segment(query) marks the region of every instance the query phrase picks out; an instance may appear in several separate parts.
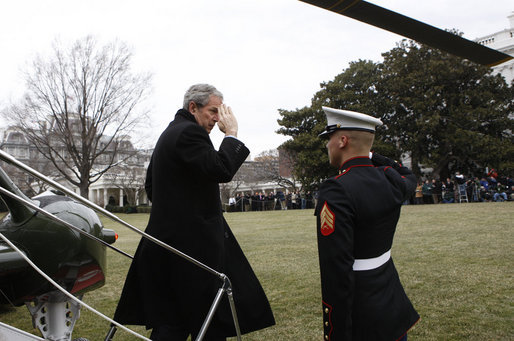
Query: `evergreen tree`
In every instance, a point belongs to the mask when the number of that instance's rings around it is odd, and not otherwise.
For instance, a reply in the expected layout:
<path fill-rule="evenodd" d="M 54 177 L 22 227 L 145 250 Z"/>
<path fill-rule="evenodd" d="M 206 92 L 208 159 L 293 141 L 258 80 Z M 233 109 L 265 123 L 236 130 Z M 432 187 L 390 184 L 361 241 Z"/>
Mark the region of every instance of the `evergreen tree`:
<path fill-rule="evenodd" d="M 294 172 L 304 188 L 311 190 L 316 188 L 322 180 L 336 173 L 330 167 L 325 146 L 326 142 L 317 136 L 326 127 L 326 119 L 321 107 L 325 106 L 361 112 L 380 118 L 385 124 L 377 130 L 374 151 L 398 159 L 403 155 L 411 156 L 413 172 L 420 177 L 422 167 L 433 169 L 433 176 L 444 178 L 457 171 L 470 175 L 479 175 L 486 167 L 500 169 L 505 175 L 514 171 L 514 115 L 514 91 L 500 75 L 493 75 L 491 69 L 411 41 L 403 40 L 395 48 L 383 54 L 384 63 L 360 60 L 350 63 L 349 67 L 331 81 L 321 84 L 321 90 L 314 95 L 310 106 L 292 111 L 279 110 L 280 118 L 278 122 L 281 128 L 276 132 L 292 137 L 281 146 L 294 158 Z"/>
<path fill-rule="evenodd" d="M 389 142 L 396 143 L 402 151 L 411 155 L 414 172 L 419 175 L 418 163 L 433 169 L 433 176 L 445 178 L 457 171 L 468 174 L 476 173 L 487 166 L 499 169 L 504 166 L 502 160 L 512 160 L 512 138 L 513 120 L 509 115 L 513 108 L 512 90 L 500 75 L 492 75 L 491 69 L 411 41 L 404 40 L 395 48 L 384 54 L 384 61 L 381 67 L 381 77 L 377 86 L 378 92 L 390 102 L 387 112 L 383 112 L 381 116 L 387 127 Z"/>
<path fill-rule="evenodd" d="M 311 106 L 291 111 L 279 110 L 281 117 L 277 122 L 282 126 L 277 133 L 293 137 L 281 146 L 294 158 L 294 173 L 305 190 L 315 190 L 323 180 L 337 172 L 329 167 L 327 151 L 325 146 L 327 141 L 317 136 L 326 128 L 326 118 L 321 106 L 325 106 L 369 113 L 373 115 L 380 105 L 380 99 L 377 93 L 375 84 L 378 73 L 378 65 L 370 61 L 359 61 L 350 63 L 349 68 L 329 82 L 321 84 L 321 90 L 314 95 Z"/>

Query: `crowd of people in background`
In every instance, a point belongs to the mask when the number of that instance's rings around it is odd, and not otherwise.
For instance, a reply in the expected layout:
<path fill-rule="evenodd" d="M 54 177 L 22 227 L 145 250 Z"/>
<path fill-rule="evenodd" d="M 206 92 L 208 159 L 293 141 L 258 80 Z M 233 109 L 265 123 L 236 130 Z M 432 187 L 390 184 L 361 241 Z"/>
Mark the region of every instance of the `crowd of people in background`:
<path fill-rule="evenodd" d="M 458 172 L 452 177 L 444 180 L 434 179 L 419 180 L 414 196 L 406 204 L 430 204 L 472 202 L 497 202 L 514 200 L 514 182 L 510 176 L 499 176 L 496 170 L 492 170 L 482 177 L 467 177 Z M 306 209 L 315 208 L 317 197 L 317 192 L 294 191 L 285 193 L 281 191 L 271 192 L 238 193 L 235 197 L 231 197 L 225 209 L 228 212 L 264 211 L 277 210 Z"/>
<path fill-rule="evenodd" d="M 249 193 L 238 193 L 236 196 L 229 199 L 229 205 L 225 209 L 229 212 L 264 211 L 275 210 L 307 209 L 315 208 L 316 194 L 309 191 L 296 191 L 285 193 L 282 191 L 275 192 L 271 191 L 267 193 L 263 192 Z"/>
<path fill-rule="evenodd" d="M 453 178 L 448 178 L 442 181 L 438 179 L 428 179 L 418 182 L 413 202 L 415 204 L 429 204 L 448 203 L 471 202 L 497 202 L 514 200 L 514 192 L 513 194 L 514 182 L 510 176 L 498 176 L 498 173 L 493 169 L 481 178 L 477 177 L 467 177 L 457 172 Z"/>

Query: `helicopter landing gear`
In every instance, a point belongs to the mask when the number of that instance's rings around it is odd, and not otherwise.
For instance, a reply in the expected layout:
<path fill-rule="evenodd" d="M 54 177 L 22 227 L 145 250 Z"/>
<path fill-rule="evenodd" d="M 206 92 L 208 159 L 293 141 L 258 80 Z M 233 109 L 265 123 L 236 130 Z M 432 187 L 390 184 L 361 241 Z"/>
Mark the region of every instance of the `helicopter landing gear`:
<path fill-rule="evenodd" d="M 59 291 L 55 291 L 38 297 L 32 302 L 26 302 L 26 306 L 31 314 L 34 327 L 38 328 L 46 340 L 57 341 L 71 341 L 71 337 L 73 330 L 75 324 L 80 315 L 80 305 L 70 299 Z M 80 338 L 75 340 L 83 341 L 87 339 Z"/>

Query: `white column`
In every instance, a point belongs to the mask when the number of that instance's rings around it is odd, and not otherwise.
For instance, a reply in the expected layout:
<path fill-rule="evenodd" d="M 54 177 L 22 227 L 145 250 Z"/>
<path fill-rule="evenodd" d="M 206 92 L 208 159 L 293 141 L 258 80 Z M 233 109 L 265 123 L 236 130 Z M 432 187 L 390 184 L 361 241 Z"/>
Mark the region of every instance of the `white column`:
<path fill-rule="evenodd" d="M 103 202 L 104 208 L 108 203 L 108 190 L 109 189 L 105 188 L 104 187 L 103 192 L 104 204 Z"/>
<path fill-rule="evenodd" d="M 124 206 L 123 197 L 123 191 L 121 188 L 119 191 L 119 206 L 123 207 Z"/>
<path fill-rule="evenodd" d="M 152 204 L 150 200 L 148 198 L 146 191 L 143 191 L 143 197 L 144 202 L 150 206 L 152 206 Z"/>

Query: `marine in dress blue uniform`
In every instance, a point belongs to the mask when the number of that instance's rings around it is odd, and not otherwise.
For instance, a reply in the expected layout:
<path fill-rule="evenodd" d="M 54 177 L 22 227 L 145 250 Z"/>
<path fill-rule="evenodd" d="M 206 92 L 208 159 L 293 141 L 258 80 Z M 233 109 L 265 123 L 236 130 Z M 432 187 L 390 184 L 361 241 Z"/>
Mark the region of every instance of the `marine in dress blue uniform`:
<path fill-rule="evenodd" d="M 375 154 L 370 158 L 370 150 L 374 137 L 375 127 L 382 124 L 380 120 L 360 113 L 323 107 L 327 117 L 327 129 L 320 135 L 329 137 L 327 147 L 331 164 L 339 168 L 339 174 L 326 180 L 320 187 L 318 203 L 315 212 L 317 219 L 317 232 L 322 292 L 324 340 L 397 340 L 405 336 L 407 332 L 418 320 L 419 316 L 413 307 L 402 286 L 391 256 L 391 247 L 402 203 L 415 191 L 416 179 L 410 170 L 385 157 Z"/>

